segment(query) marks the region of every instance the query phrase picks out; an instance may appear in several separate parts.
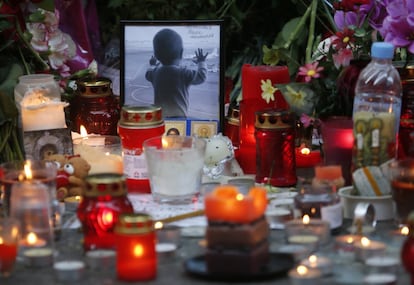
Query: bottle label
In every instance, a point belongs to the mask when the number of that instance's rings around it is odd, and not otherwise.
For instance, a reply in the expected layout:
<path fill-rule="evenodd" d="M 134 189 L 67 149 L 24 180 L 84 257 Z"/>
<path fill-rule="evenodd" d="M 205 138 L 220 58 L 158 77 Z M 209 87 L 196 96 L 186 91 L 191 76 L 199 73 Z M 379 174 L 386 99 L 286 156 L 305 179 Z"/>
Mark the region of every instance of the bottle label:
<path fill-rule="evenodd" d="M 148 179 L 148 172 L 145 157 L 142 151 L 138 151 L 138 153 L 136 150 L 132 151 L 124 150 L 123 160 L 124 166 L 124 173 L 128 179 Z"/>
<path fill-rule="evenodd" d="M 334 229 L 338 228 L 342 226 L 343 217 L 342 210 L 342 205 L 340 202 L 333 205 L 332 205 L 321 207 L 321 219 L 330 223 L 330 229 Z"/>

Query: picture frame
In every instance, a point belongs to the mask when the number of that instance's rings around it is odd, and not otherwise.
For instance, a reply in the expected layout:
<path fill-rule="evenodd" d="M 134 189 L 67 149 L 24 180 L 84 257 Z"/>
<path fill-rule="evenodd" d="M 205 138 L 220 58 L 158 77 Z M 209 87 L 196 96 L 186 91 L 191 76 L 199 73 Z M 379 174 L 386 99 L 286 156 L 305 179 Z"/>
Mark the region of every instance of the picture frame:
<path fill-rule="evenodd" d="M 148 105 L 153 104 L 161 106 L 165 122 L 170 125 L 176 122 L 180 122 L 178 126 L 181 130 L 185 130 L 185 135 L 196 135 L 193 125 L 212 123 L 217 126 L 211 136 L 222 131 L 224 122 L 224 77 L 223 20 L 152 21 L 121 20 L 120 69 L 120 105 Z M 182 69 L 195 71 L 197 77 L 202 78 L 203 72 L 206 77 L 202 82 L 183 83 L 181 79 L 174 80 L 170 79 L 158 80 L 155 69 L 159 70 L 163 65 L 155 55 L 156 51 L 162 60 L 161 50 L 168 48 L 169 54 L 175 44 L 168 44 L 156 45 L 157 49 L 154 49 L 154 36 L 162 30 L 171 30 L 177 33 L 182 41 L 182 55 L 178 65 Z M 179 98 L 173 102 L 178 102 L 179 109 L 185 111 L 176 113 L 171 98 Z M 203 65 L 199 63 L 200 52 L 205 57 Z M 156 64 L 149 64 L 153 55 L 156 60 Z M 146 77 L 148 71 L 153 73 L 152 77 Z M 168 97 L 169 103 L 160 102 Z M 168 76 L 168 78 L 183 78 L 179 77 Z M 183 102 L 182 95 L 187 97 Z M 181 127 L 184 121 L 186 127 Z M 199 66 L 205 66 L 204 70 Z M 164 83 L 158 85 L 159 81 Z"/>

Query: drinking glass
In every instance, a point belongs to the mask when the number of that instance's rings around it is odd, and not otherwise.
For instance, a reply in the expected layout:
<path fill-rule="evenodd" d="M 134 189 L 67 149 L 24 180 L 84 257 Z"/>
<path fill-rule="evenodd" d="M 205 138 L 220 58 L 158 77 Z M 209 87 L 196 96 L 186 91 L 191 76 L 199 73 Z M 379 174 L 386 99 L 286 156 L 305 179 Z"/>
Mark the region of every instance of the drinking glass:
<path fill-rule="evenodd" d="M 392 193 L 393 200 L 395 201 L 396 213 L 396 219 L 399 224 L 407 224 L 407 219 L 409 215 L 414 209 L 414 158 L 408 158 L 404 159 L 395 161 L 390 164 L 390 174 Z"/>
<path fill-rule="evenodd" d="M 199 194 L 203 169 L 205 158 L 206 142 L 204 139 L 187 136 L 175 136 L 160 136 L 148 139 L 143 144 L 148 170 L 152 195 L 155 201 L 160 203 L 183 204 L 191 203 Z"/>
<path fill-rule="evenodd" d="M 0 274 L 2 277 L 6 277 L 10 276 L 13 270 L 17 255 L 18 250 L 19 230 L 19 222 L 17 219 L 6 217 L 2 217 L 0 220 Z"/>

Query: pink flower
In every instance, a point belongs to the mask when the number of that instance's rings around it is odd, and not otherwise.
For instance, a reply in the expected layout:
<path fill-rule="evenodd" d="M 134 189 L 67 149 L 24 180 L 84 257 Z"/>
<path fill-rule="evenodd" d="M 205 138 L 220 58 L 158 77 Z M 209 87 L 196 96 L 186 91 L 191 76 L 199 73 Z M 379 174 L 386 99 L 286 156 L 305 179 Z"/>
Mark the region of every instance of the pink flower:
<path fill-rule="evenodd" d="M 306 77 L 305 78 L 305 82 L 310 82 L 312 78 L 319 78 L 320 76 L 320 72 L 324 70 L 324 68 L 322 67 L 318 67 L 319 63 L 320 62 L 315 62 L 311 63 L 308 63 L 303 66 L 299 67 L 299 70 L 298 75 Z"/>
<path fill-rule="evenodd" d="M 313 124 L 313 123 L 315 119 L 313 117 L 309 116 L 306 114 L 302 113 L 300 117 L 300 122 L 302 122 L 303 126 L 306 128 Z"/>
<path fill-rule="evenodd" d="M 335 67 L 339 69 L 342 65 L 342 67 L 349 66 L 351 59 L 353 59 L 353 53 L 351 49 L 342 49 L 338 51 L 338 53 L 332 55 L 334 61 Z"/>

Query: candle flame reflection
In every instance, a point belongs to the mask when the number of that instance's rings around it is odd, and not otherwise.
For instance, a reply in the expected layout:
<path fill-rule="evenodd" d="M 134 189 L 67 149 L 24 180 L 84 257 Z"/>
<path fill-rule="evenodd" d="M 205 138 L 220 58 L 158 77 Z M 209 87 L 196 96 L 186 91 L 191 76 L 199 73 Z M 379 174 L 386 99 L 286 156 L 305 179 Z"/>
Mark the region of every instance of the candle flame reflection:
<path fill-rule="evenodd" d="M 133 249 L 134 256 L 135 256 L 139 257 L 143 255 L 144 251 L 144 249 L 142 245 L 140 244 L 134 246 L 134 251 Z"/>
<path fill-rule="evenodd" d="M 168 148 L 169 144 L 167 140 L 163 137 L 162 140 L 162 147 L 164 148 Z"/>
<path fill-rule="evenodd" d="M 308 272 L 308 271 L 307 267 L 303 265 L 299 265 L 296 270 L 297 270 L 298 274 L 302 276 L 307 274 Z"/>
<path fill-rule="evenodd" d="M 303 218 L 303 224 L 307 225 L 308 223 L 309 225 L 310 221 L 309 215 L 304 215 Z"/>
<path fill-rule="evenodd" d="M 346 241 L 346 242 L 350 244 L 354 242 L 354 238 L 352 237 L 348 237 Z"/>
<path fill-rule="evenodd" d="M 29 180 L 33 178 L 32 172 L 31 169 L 31 163 L 30 161 L 26 161 L 26 163 L 24 165 L 24 170 L 26 178 L 26 179 L 30 179 Z"/>
<path fill-rule="evenodd" d="M 3 238 L 0 237 L 0 244 L 3 244 L 4 243 Z"/>

